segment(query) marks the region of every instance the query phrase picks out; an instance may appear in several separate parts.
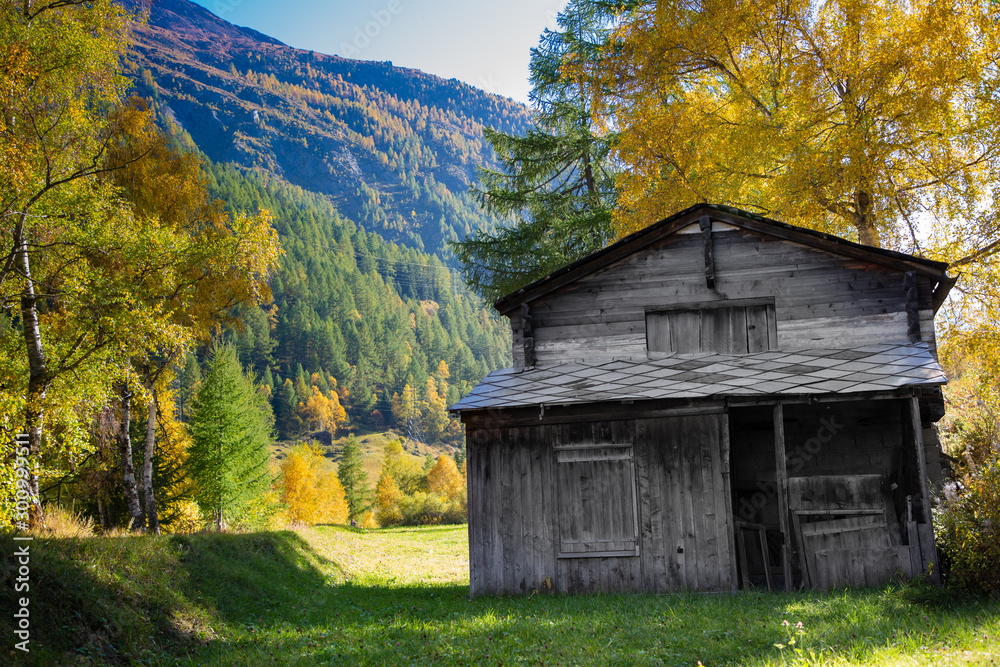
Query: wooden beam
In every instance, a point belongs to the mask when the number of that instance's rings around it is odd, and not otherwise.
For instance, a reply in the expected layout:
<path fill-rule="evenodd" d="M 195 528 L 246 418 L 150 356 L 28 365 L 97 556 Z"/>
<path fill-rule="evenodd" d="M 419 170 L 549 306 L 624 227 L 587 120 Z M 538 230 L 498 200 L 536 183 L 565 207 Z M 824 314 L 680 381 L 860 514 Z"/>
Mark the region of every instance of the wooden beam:
<path fill-rule="evenodd" d="M 913 439 L 916 449 L 923 523 L 932 524 L 932 518 L 926 467 L 926 457 L 924 446 L 918 396 L 912 396 L 909 401 L 909 409 L 913 433 Z"/>
<path fill-rule="evenodd" d="M 933 310 L 935 314 L 946 299 L 950 290 L 957 282 L 958 278 L 953 278 L 949 276 L 945 275 L 938 283 L 933 292 L 932 299 Z"/>
<path fill-rule="evenodd" d="M 641 401 L 627 404 L 617 401 L 564 405 L 545 405 L 544 415 L 540 415 L 540 406 L 501 408 L 466 409 L 459 411 L 462 422 L 467 425 L 497 427 L 576 423 L 584 423 L 599 419 L 607 421 L 714 414 L 725 413 L 724 401 L 709 399 L 664 399 L 650 401 Z"/>
<path fill-rule="evenodd" d="M 776 299 L 772 296 L 768 297 L 733 299 L 721 298 L 711 301 L 696 301 L 688 302 L 678 301 L 662 306 L 648 306 L 644 308 L 646 314 L 654 313 L 693 310 L 706 310 L 722 308 L 737 307 L 774 306 Z"/>
<path fill-rule="evenodd" d="M 526 367 L 532 367 L 536 365 L 536 356 L 535 343 L 533 333 L 533 319 L 529 304 L 525 302 L 520 304 L 521 316 L 521 325 L 524 353 L 524 362 Z"/>
<path fill-rule="evenodd" d="M 729 396 L 725 398 L 727 407 L 748 407 L 774 405 L 778 403 L 789 404 L 803 404 L 836 403 L 877 400 L 896 400 L 911 395 L 913 390 L 911 387 L 901 387 L 895 390 L 888 390 L 873 392 L 861 392 L 837 394 L 802 394 L 774 395 L 758 398 L 753 397 Z M 924 389 L 933 389 L 938 387 L 936 385 Z"/>
<path fill-rule="evenodd" d="M 783 540 L 781 548 L 783 575 L 785 590 L 791 590 L 791 540 L 787 502 L 788 502 L 788 483 L 786 465 L 785 440 L 783 406 L 780 402 L 774 406 L 773 413 L 776 475 L 776 481 L 778 496 L 779 524 Z"/>
<path fill-rule="evenodd" d="M 922 572 L 927 575 L 936 583 L 940 583 L 940 574 L 939 561 L 934 538 L 929 489 L 926 467 L 926 457 L 922 432 L 922 425 L 918 397 L 914 396 L 909 399 L 909 408 L 914 447 L 916 448 L 918 472 L 918 482 L 920 489 L 922 522 L 916 524 L 917 534 L 921 555 Z"/>
<path fill-rule="evenodd" d="M 739 581 L 737 571 L 737 552 L 735 540 L 737 530 L 735 527 L 736 523 L 733 514 L 733 507 L 731 477 L 731 446 L 729 428 L 729 419 L 727 414 L 719 415 L 721 438 L 721 470 L 723 481 L 724 498 L 726 510 L 724 521 L 725 530 L 728 535 L 729 541 L 731 591 L 738 590 Z M 764 553 L 765 569 L 767 566 L 767 554 L 765 549 Z"/>
<path fill-rule="evenodd" d="M 904 272 L 904 287 L 906 294 L 906 302 L 905 309 L 907 316 L 907 332 L 908 338 L 911 343 L 921 342 L 919 296 L 918 283 L 916 273 L 912 271 Z"/>
<path fill-rule="evenodd" d="M 700 216 L 699 223 L 701 229 L 704 247 L 704 253 L 706 282 L 707 288 L 714 289 L 715 283 L 715 275 L 714 252 L 712 237 L 712 222 L 710 216 Z"/>

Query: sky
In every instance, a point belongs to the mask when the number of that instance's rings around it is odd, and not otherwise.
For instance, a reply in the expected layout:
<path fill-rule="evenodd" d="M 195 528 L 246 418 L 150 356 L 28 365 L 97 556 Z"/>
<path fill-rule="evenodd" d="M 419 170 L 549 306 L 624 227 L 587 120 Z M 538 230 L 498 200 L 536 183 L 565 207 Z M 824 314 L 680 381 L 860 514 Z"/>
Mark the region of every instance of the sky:
<path fill-rule="evenodd" d="M 530 88 L 527 78 L 530 53 L 545 28 L 554 28 L 557 13 L 567 4 L 565 0 L 193 0 L 227 21 L 259 31 L 294 47 L 363 60 L 392 61 L 394 65 L 417 69 L 446 78 L 457 78 L 479 88 L 525 102 Z"/>

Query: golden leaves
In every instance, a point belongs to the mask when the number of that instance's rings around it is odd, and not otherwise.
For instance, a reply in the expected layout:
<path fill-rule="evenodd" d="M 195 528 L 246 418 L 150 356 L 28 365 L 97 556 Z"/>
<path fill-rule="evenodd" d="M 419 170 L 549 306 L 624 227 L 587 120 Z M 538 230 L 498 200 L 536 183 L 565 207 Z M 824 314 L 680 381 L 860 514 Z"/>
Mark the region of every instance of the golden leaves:
<path fill-rule="evenodd" d="M 623 234 L 697 201 L 724 203 L 883 246 L 910 247 L 919 215 L 969 215 L 1000 155 L 1000 144 L 990 130 L 997 108 L 981 91 L 993 87 L 996 29 L 977 4 L 926 0 L 914 3 L 804 2 L 708 0 L 694 3 L 678 2 L 645 3 L 622 18 L 614 48 L 591 74 L 608 92 L 601 98 L 608 125 L 620 131 L 619 157 L 630 167 L 621 181 Z"/>

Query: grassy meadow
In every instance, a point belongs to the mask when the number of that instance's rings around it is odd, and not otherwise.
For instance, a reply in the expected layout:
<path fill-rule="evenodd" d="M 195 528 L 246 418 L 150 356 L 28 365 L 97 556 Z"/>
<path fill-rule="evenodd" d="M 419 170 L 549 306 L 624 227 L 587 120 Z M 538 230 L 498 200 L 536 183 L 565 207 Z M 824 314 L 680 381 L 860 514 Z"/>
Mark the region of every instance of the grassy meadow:
<path fill-rule="evenodd" d="M 468 599 L 467 533 L 465 525 L 363 531 L 324 526 L 286 532 L 148 537 L 37 538 L 31 544 L 31 654 L 9 651 L 11 638 L 1 654 L 15 664 L 298 665 L 699 665 L 1000 665 L 1000 603 L 920 585 L 825 593 L 532 596 Z M 2 537 L 4 581 L 13 580 L 13 541 Z M 3 609 L 13 609 L 15 595 L 9 582 L 1 591 Z M 12 621 L 5 611 L 0 627 Z"/>

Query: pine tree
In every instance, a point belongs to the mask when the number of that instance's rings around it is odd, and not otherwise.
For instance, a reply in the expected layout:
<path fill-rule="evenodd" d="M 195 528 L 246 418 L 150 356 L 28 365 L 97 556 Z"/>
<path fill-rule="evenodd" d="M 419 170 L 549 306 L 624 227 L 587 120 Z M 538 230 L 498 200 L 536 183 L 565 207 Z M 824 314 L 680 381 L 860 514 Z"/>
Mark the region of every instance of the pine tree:
<path fill-rule="evenodd" d="M 487 213 L 515 219 L 514 224 L 492 231 L 480 231 L 451 246 L 464 265 L 463 274 L 470 287 L 482 296 L 496 299 L 606 244 L 615 237 L 611 212 L 615 203 L 615 174 L 609 154 L 614 141 L 613 135 L 597 136 L 596 120 L 591 110 L 592 91 L 588 83 L 574 71 L 573 62 L 581 58 L 595 59 L 606 37 L 608 2 L 600 0 L 579 0 L 558 15 L 558 31 L 546 30 L 531 55 L 530 78 L 533 88 L 529 96 L 536 110 L 534 126 L 522 137 L 486 128 L 483 133 L 497 155 L 499 169 L 480 168 L 478 185 L 471 188 L 474 196 Z"/>
<path fill-rule="evenodd" d="M 354 436 L 349 436 L 345 442 L 341 459 L 338 465 L 338 477 L 343 487 L 349 510 L 349 519 L 354 520 L 371 507 L 371 492 L 367 475 L 364 466 L 364 459 L 358 443 Z"/>
<path fill-rule="evenodd" d="M 252 379 L 243 372 L 232 346 L 222 346 L 214 349 L 206 374 L 194 402 L 191 418 L 192 445 L 189 452 L 191 477 L 196 487 L 196 499 L 204 515 L 211 517 L 217 529 L 221 530 L 228 524 L 241 524 L 241 513 L 252 503 L 269 491 L 272 480 L 267 467 L 269 455 L 267 450 L 270 434 L 263 408 L 263 399 Z"/>

